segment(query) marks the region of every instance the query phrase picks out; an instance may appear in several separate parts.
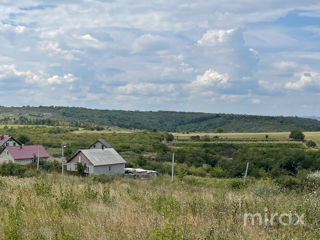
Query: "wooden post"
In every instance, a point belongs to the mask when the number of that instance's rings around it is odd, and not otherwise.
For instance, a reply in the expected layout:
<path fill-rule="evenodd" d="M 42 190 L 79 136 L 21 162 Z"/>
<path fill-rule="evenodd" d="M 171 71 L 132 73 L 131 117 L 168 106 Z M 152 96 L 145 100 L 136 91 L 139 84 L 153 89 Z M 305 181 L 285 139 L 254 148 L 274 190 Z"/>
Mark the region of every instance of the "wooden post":
<path fill-rule="evenodd" d="M 174 180 L 174 153 L 173 151 L 172 160 L 172 183 Z"/>
<path fill-rule="evenodd" d="M 244 178 L 244 185 L 245 185 L 248 171 L 249 166 L 249 162 L 247 162 L 245 173 Z"/>

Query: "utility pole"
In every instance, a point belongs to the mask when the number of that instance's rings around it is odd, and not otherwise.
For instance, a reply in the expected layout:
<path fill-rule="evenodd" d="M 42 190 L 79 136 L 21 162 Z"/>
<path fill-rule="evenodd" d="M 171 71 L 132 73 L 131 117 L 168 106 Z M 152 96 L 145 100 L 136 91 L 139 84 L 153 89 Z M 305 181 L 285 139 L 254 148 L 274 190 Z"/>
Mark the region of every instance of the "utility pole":
<path fill-rule="evenodd" d="M 61 157 L 62 171 L 62 177 L 64 173 L 64 148 L 67 146 L 65 145 L 67 144 L 63 143 L 61 145 L 62 157 Z"/>
<path fill-rule="evenodd" d="M 172 160 L 172 177 L 171 175 L 172 179 L 172 183 L 174 180 L 174 153 L 173 151 Z"/>
<path fill-rule="evenodd" d="M 38 144 L 38 149 L 37 162 L 37 170 L 39 170 L 39 166 L 40 156 L 40 148 L 39 150 L 40 146 Z"/>
<path fill-rule="evenodd" d="M 248 171 L 249 166 L 249 162 L 247 162 L 245 173 L 244 178 L 244 185 L 245 185 Z"/>

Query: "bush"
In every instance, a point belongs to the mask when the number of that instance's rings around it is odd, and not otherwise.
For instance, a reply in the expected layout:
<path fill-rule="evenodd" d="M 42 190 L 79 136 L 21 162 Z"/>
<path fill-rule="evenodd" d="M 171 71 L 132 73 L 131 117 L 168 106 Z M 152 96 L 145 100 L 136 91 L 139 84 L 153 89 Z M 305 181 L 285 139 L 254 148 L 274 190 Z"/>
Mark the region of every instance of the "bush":
<path fill-rule="evenodd" d="M 226 176 L 226 174 L 222 168 L 220 167 L 216 167 L 212 168 L 209 172 L 210 176 L 213 177 L 218 178 L 222 178 Z"/>
<path fill-rule="evenodd" d="M 232 189 L 237 190 L 242 188 L 246 185 L 243 184 L 243 180 L 241 179 L 229 179 L 228 183 L 227 181 L 227 186 L 231 188 Z"/>
<path fill-rule="evenodd" d="M 305 137 L 305 136 L 302 131 L 297 129 L 298 130 L 292 130 L 289 136 L 291 139 L 298 141 L 303 141 Z"/>
<path fill-rule="evenodd" d="M 313 148 L 317 146 L 317 144 L 312 140 L 308 140 L 306 144 L 307 147 L 309 147 Z"/>
<path fill-rule="evenodd" d="M 224 131 L 225 130 L 221 127 L 217 127 L 215 131 L 217 133 L 223 133 Z"/>
<path fill-rule="evenodd" d="M 291 190 L 296 189 L 298 188 L 300 184 L 299 180 L 295 177 L 286 175 L 282 176 L 281 176 L 276 179 L 276 183 L 277 183 L 281 186 L 287 188 Z"/>
<path fill-rule="evenodd" d="M 7 162 L 9 163 L 4 163 L 0 164 L 0 175 L 5 176 L 13 176 L 24 177 L 27 170 L 27 168 L 18 164 L 11 162 Z"/>
<path fill-rule="evenodd" d="M 271 197 L 277 194 L 281 193 L 281 188 L 277 185 L 271 182 L 260 182 L 253 186 L 252 191 L 255 194 L 261 197 L 266 197 L 271 196 Z"/>

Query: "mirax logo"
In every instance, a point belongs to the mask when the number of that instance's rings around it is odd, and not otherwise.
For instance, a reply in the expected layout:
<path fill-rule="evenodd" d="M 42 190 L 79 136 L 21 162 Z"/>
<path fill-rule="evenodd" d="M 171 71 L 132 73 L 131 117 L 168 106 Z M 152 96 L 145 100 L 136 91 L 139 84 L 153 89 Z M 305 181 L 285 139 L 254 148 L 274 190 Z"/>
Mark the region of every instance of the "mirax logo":
<path fill-rule="evenodd" d="M 248 225 L 249 220 L 251 220 L 251 225 L 253 226 L 257 224 L 260 226 L 262 225 L 267 226 L 273 226 L 277 221 L 280 225 L 285 226 L 290 226 L 305 225 L 304 220 L 304 214 L 299 215 L 298 213 L 284 213 L 280 214 L 276 212 L 277 213 L 269 213 L 268 209 L 266 207 L 264 210 L 264 214 L 258 213 L 245 213 L 244 216 L 244 226 Z"/>

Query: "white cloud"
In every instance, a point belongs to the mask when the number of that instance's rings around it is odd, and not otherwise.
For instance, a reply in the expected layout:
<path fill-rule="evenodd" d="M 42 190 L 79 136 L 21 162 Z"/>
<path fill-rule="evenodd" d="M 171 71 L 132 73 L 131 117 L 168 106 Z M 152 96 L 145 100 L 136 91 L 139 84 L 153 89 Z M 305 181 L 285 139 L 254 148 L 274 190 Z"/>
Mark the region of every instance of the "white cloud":
<path fill-rule="evenodd" d="M 261 100 L 257 98 L 255 98 L 251 99 L 252 103 L 255 104 L 260 104 L 261 102 Z"/>
<path fill-rule="evenodd" d="M 135 53 L 146 52 L 146 51 L 150 52 L 162 50 L 167 48 L 169 45 L 168 39 L 165 38 L 158 35 L 146 34 L 141 36 L 135 40 L 132 46 L 132 50 L 134 54 Z"/>
<path fill-rule="evenodd" d="M 247 95 L 231 94 L 224 94 L 220 96 L 220 99 L 226 102 L 235 102 L 247 97 Z"/>
<path fill-rule="evenodd" d="M 297 90 L 301 90 L 305 88 L 314 86 L 315 87 L 319 87 L 320 85 L 320 74 L 315 72 L 305 72 L 307 73 L 303 73 L 300 75 L 300 79 L 297 81 L 291 81 L 286 83 L 285 86 L 286 89 Z"/>
<path fill-rule="evenodd" d="M 88 47 L 95 48 L 100 49 L 98 48 L 103 48 L 104 46 L 104 44 L 97 39 L 90 35 L 90 34 L 86 34 L 78 37 L 75 37 L 79 39 Z"/>
<path fill-rule="evenodd" d="M 210 30 L 205 33 L 200 40 L 197 41 L 198 45 L 203 46 L 214 46 L 219 43 L 222 43 L 228 40 L 229 37 L 233 34 L 235 30 L 233 29 L 229 29 L 227 30 Z"/>
<path fill-rule="evenodd" d="M 228 74 L 223 74 L 219 73 L 212 69 L 208 69 L 203 75 L 198 75 L 195 81 L 193 81 L 190 85 L 191 88 L 224 88 L 228 86 L 228 83 L 229 79 Z"/>
<path fill-rule="evenodd" d="M 117 89 L 120 94 L 125 94 L 130 95 L 134 94 L 141 95 L 148 95 L 150 94 L 155 95 L 169 93 L 174 93 L 175 89 L 175 88 L 174 84 L 163 84 L 143 83 L 139 83 L 133 84 L 135 83 L 131 83 L 124 86 L 118 87 Z"/>
<path fill-rule="evenodd" d="M 48 54 L 50 57 L 54 57 L 59 56 L 67 60 L 74 60 L 76 59 L 70 51 L 61 49 L 58 42 L 44 41 L 45 42 L 41 42 L 40 46 L 39 46 L 41 50 L 48 52 Z"/>
<path fill-rule="evenodd" d="M 299 64 L 295 62 L 291 61 L 279 61 L 281 62 L 277 62 L 273 63 L 273 67 L 283 71 L 296 71 L 299 66 Z"/>
<path fill-rule="evenodd" d="M 63 76 L 61 76 L 55 75 L 47 79 L 47 82 L 50 84 L 56 84 L 71 83 L 75 81 L 77 79 L 72 75 L 74 74 L 69 73 Z"/>

